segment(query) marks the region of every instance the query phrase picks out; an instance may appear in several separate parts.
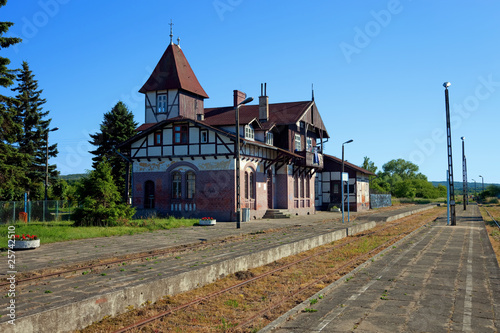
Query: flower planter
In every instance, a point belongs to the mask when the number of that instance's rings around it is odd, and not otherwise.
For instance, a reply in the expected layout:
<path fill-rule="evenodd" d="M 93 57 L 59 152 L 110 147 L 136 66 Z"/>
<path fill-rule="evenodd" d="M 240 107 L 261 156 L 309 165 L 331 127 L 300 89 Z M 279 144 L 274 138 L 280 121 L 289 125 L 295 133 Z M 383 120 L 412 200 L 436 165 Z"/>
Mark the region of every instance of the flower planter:
<path fill-rule="evenodd" d="M 216 220 L 214 219 L 210 220 L 204 219 L 206 220 L 200 219 L 199 221 L 199 225 L 205 226 L 209 226 L 214 225 L 216 224 Z"/>
<path fill-rule="evenodd" d="M 21 240 L 17 240 L 15 241 L 14 250 L 18 250 L 35 249 L 39 247 L 40 245 L 40 239 L 36 239 L 38 240 L 24 240 L 26 241 Z"/>

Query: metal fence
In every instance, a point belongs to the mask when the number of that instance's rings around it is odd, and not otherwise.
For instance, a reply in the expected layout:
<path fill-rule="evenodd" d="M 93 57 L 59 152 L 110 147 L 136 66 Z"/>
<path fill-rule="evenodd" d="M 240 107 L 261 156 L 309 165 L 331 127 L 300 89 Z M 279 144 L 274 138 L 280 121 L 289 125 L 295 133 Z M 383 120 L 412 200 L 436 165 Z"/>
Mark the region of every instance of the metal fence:
<path fill-rule="evenodd" d="M 388 207 L 392 205 L 391 200 L 391 194 L 370 194 L 370 208 L 375 208 Z"/>
<path fill-rule="evenodd" d="M 31 222 L 40 221 L 44 221 L 48 222 L 53 221 L 59 221 L 70 220 L 71 214 L 76 207 L 76 202 L 49 200 L 47 201 L 0 201 L 0 223 L 13 223 L 19 221 Z"/>

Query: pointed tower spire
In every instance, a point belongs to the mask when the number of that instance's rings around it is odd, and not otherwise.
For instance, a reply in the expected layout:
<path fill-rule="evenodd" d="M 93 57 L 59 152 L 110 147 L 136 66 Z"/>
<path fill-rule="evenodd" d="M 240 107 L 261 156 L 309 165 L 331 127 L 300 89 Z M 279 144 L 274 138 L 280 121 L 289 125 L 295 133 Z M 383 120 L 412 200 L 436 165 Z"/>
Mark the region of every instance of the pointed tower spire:
<path fill-rule="evenodd" d="M 173 26 L 174 24 L 172 22 L 172 18 L 171 21 L 169 25 L 170 25 L 170 44 L 173 44 Z"/>
<path fill-rule="evenodd" d="M 314 86 L 312 83 L 312 101 L 314 101 Z"/>

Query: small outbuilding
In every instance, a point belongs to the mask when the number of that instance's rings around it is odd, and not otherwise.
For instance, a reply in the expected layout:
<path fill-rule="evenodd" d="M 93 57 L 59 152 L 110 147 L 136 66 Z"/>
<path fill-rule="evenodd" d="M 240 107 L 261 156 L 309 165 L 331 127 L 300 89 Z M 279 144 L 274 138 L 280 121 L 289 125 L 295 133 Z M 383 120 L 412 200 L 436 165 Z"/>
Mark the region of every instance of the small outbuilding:
<path fill-rule="evenodd" d="M 341 180 L 342 160 L 336 157 L 330 155 L 324 154 L 324 168 L 317 174 L 315 187 L 316 191 L 315 201 L 316 209 L 321 210 L 327 210 L 333 206 L 341 207 L 342 199 Z M 362 211 L 370 209 L 370 200 L 369 177 L 376 174 L 348 162 L 344 161 L 344 172 L 348 173 L 349 190 L 346 183 L 344 186 L 344 209 L 347 209 L 347 203 L 349 200 L 349 209 L 352 211 Z M 347 193 L 347 192 L 349 192 L 349 199 Z"/>

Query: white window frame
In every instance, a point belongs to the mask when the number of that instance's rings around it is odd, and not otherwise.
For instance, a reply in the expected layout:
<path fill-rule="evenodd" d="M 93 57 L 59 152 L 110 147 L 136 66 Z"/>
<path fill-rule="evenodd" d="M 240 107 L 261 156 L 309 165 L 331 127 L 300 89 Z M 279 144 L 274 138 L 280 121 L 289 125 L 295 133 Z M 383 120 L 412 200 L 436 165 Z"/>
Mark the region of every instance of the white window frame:
<path fill-rule="evenodd" d="M 301 137 L 300 134 L 295 134 L 295 150 L 298 151 L 302 151 Z"/>
<path fill-rule="evenodd" d="M 159 94 L 157 97 L 157 113 L 166 113 L 167 111 L 167 94 Z"/>
<path fill-rule="evenodd" d="M 208 130 L 201 130 L 200 133 L 200 142 L 203 143 L 208 143 Z"/>
<path fill-rule="evenodd" d="M 313 151 L 312 150 L 312 138 L 308 137 L 306 137 L 306 150 L 309 152 Z"/>
<path fill-rule="evenodd" d="M 275 144 L 274 143 L 274 136 L 272 132 L 267 132 L 266 137 L 266 144 L 271 145 Z"/>
<path fill-rule="evenodd" d="M 245 125 L 245 138 L 247 139 L 254 140 L 255 135 L 253 127 L 250 125 Z"/>

